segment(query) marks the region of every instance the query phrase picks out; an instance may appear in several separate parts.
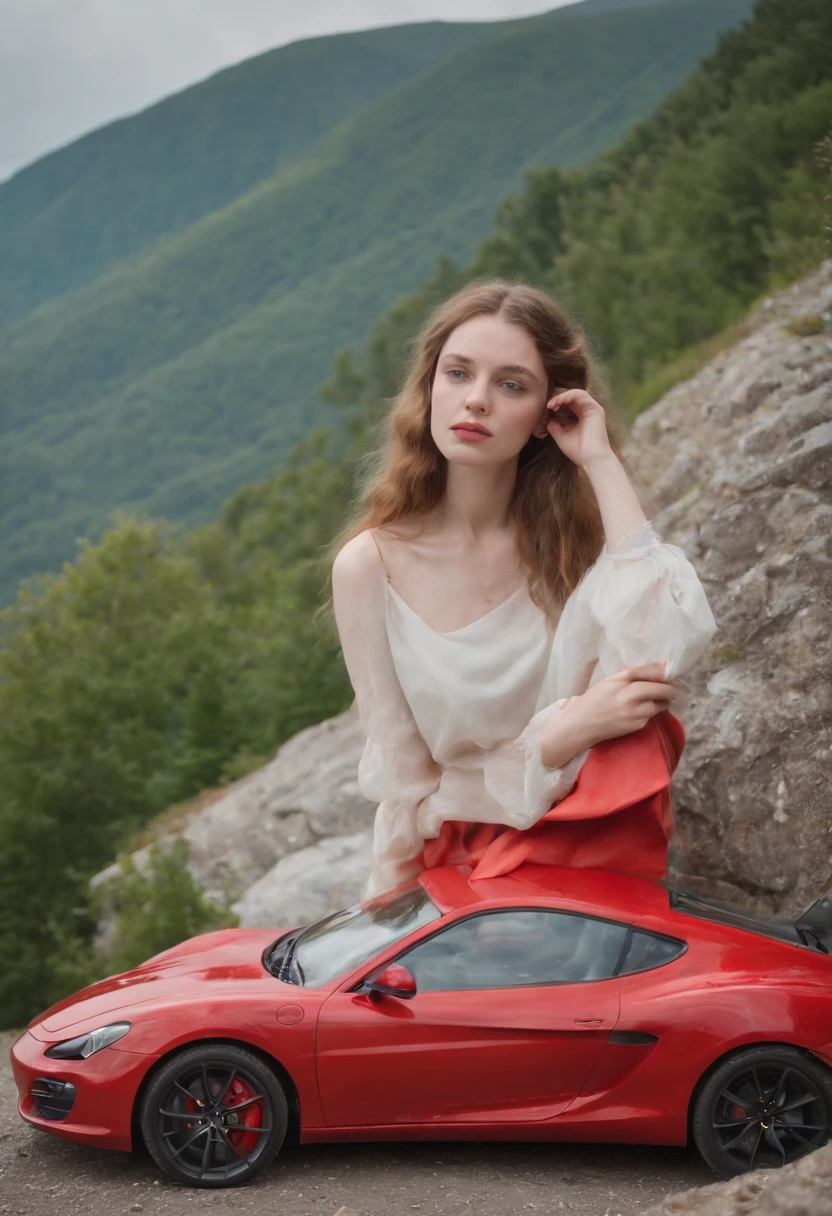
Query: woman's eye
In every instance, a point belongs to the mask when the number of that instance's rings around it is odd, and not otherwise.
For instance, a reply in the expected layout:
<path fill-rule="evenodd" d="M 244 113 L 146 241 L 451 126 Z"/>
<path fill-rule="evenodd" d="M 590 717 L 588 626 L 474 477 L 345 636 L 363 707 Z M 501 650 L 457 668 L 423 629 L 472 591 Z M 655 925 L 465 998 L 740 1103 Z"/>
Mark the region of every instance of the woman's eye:
<path fill-rule="evenodd" d="M 516 381 L 505 381 L 504 383 L 510 387 L 512 393 L 525 392 L 525 386 Z M 463 369 L 455 368 L 447 369 L 447 375 L 452 378 L 456 379 L 467 374 Z"/>

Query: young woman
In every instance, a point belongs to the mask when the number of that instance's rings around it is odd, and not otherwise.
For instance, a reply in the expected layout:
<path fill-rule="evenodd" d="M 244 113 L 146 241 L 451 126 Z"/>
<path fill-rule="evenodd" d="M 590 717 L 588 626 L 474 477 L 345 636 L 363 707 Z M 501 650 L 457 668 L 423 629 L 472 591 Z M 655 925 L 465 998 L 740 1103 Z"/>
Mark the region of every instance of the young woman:
<path fill-rule="evenodd" d="M 361 513 L 337 540 L 331 578 L 335 619 L 367 742 L 359 766 L 359 787 L 377 803 L 372 863 L 361 897 L 366 899 L 414 876 L 425 867 L 429 845 L 454 827 L 493 825 L 489 832 L 531 828 L 569 793 L 595 745 L 639 731 L 683 697 L 676 681 L 704 651 L 716 627 L 702 585 L 680 547 L 662 543 L 645 516 L 621 460 L 621 429 L 601 404 L 583 334 L 544 291 L 499 280 L 472 283 L 435 310 L 416 341 L 405 381 L 386 419 L 386 440 L 362 496 Z"/>

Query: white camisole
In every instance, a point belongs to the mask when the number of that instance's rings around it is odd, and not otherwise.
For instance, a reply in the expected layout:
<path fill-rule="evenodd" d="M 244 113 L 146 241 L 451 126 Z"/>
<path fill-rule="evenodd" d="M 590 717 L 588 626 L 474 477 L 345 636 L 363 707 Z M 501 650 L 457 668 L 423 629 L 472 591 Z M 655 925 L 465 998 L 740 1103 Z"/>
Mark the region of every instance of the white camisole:
<path fill-rule="evenodd" d="M 377 802 L 371 869 L 361 893 L 363 900 L 416 875 L 421 867 L 417 859 L 426 840 L 436 836 L 447 818 L 529 827 L 570 791 L 589 752 L 584 750 L 558 770 L 542 765 L 539 733 L 547 720 L 594 683 L 626 666 L 668 659 L 667 679 L 685 674 L 708 644 L 717 626 L 700 581 L 680 547 L 662 543 L 649 523 L 630 534 L 612 553 L 605 547 L 566 602 L 554 631 L 523 585 L 502 603 L 465 627 L 445 632 L 434 631 L 395 591 L 379 557 L 377 580 L 336 599 L 335 612 L 342 648 L 367 740 L 359 765 L 359 787 L 366 797 Z M 680 718 L 687 701 L 682 688 L 673 702 L 673 713 Z"/>

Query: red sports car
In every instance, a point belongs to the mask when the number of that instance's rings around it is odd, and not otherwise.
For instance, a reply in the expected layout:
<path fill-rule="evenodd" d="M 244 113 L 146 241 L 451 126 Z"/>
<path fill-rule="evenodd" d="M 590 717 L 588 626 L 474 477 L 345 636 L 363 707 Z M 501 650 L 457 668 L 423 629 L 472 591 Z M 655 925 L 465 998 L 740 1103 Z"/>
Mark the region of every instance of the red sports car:
<path fill-rule="evenodd" d="M 828 1142 L 832 1126 L 832 900 L 821 900 L 795 923 L 762 917 L 649 880 L 610 872 L 526 864 L 510 876 L 471 882 L 467 868 L 452 866 L 426 871 L 417 881 L 300 929 L 228 930 L 199 936 L 55 1005 L 33 1021 L 11 1050 L 22 1117 L 38 1128 L 74 1140 L 128 1151 L 142 1139 L 160 1167 L 181 1182 L 204 1187 L 245 1182 L 272 1160 L 292 1127 L 301 1142 L 393 1139 L 572 1140 L 684 1145 L 692 1140 L 720 1176 L 789 1162 Z"/>

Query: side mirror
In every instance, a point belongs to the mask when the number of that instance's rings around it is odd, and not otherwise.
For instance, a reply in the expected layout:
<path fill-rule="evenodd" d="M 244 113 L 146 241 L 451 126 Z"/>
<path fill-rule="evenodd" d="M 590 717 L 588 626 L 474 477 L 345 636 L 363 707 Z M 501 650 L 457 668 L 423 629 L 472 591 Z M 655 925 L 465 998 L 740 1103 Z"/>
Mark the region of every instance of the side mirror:
<path fill-rule="evenodd" d="M 415 979 L 410 970 L 400 963 L 391 963 L 365 981 L 362 991 L 371 996 L 373 994 L 393 996 L 403 999 L 410 999 L 414 997 L 417 991 Z"/>

